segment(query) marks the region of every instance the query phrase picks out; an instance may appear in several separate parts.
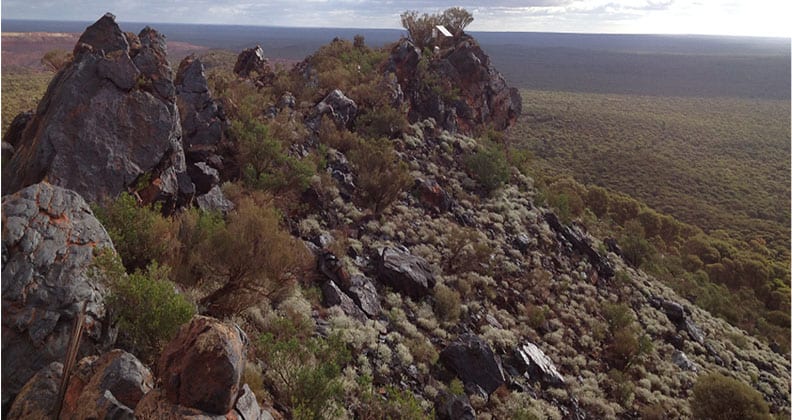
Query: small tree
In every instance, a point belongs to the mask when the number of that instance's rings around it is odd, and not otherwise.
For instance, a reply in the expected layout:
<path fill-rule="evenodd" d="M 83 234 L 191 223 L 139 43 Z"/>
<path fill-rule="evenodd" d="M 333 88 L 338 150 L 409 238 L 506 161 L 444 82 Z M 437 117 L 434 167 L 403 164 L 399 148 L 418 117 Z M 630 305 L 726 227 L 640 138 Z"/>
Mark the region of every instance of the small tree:
<path fill-rule="evenodd" d="M 444 11 L 440 18 L 441 24 L 445 26 L 454 36 L 458 36 L 462 34 L 464 29 L 474 20 L 473 15 L 464 8 L 456 7 L 452 7 Z"/>

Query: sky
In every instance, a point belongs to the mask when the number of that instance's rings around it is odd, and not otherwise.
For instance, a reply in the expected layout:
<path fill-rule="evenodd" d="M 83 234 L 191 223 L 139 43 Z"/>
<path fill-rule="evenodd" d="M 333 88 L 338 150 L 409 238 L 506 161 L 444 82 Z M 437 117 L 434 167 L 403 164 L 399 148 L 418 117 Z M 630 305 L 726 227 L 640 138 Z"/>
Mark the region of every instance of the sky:
<path fill-rule="evenodd" d="M 453 6 L 462 6 L 473 14 L 475 21 L 468 27 L 468 31 L 517 31 L 540 32 L 614 33 L 693 34 L 792 37 L 792 0 L 493 0 L 489 1 L 409 0 L 270 0 L 246 1 L 228 0 L 2 0 L 2 19 L 19 19 L 93 21 L 108 11 L 114 13 L 120 22 L 169 23 L 197 23 L 308 27 L 400 28 L 399 15 L 406 10 L 435 13 Z"/>

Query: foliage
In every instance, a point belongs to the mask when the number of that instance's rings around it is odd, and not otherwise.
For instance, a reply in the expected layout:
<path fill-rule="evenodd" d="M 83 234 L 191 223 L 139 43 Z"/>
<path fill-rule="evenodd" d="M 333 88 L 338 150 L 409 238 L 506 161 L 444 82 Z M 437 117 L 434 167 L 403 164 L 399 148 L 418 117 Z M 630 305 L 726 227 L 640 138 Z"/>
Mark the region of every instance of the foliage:
<path fill-rule="evenodd" d="M 288 154 L 282 141 L 270 134 L 271 128 L 255 119 L 233 121 L 231 130 L 238 142 L 240 164 L 244 181 L 249 187 L 264 190 L 278 192 L 289 190 L 303 191 L 309 185 L 310 179 L 315 173 L 315 169 L 310 163 L 299 159 Z"/>
<path fill-rule="evenodd" d="M 38 103 L 44 94 L 50 81 L 54 75 L 50 72 L 15 72 L 7 71 L 4 67 L 0 81 L 2 88 L 2 130 L 3 136 L 16 115 L 22 112 L 36 109 Z"/>
<path fill-rule="evenodd" d="M 495 146 L 489 146 L 477 151 L 470 155 L 465 159 L 465 165 L 469 173 L 484 189 L 488 193 L 492 192 L 509 180 L 510 172 L 510 168 L 503 152 Z"/>
<path fill-rule="evenodd" d="M 314 419 L 333 418 L 337 413 L 337 404 L 341 401 L 343 390 L 340 380 L 341 368 L 350 360 L 350 355 L 339 336 L 334 336 L 324 339 L 317 337 L 306 339 L 296 337 L 276 338 L 272 333 L 264 333 L 256 343 L 257 353 L 264 363 L 266 384 L 271 388 L 277 400 L 286 404 L 291 411 L 293 419 Z"/>
<path fill-rule="evenodd" d="M 430 418 L 434 418 L 433 412 L 425 413 L 418 400 L 409 390 L 402 390 L 392 385 L 385 386 L 382 390 L 375 388 L 369 376 L 363 375 L 358 380 L 358 386 L 363 389 L 360 393 L 360 402 L 355 408 L 355 418 L 363 420 L 392 419 L 408 419 L 413 420 Z"/>
<path fill-rule="evenodd" d="M 435 304 L 434 310 L 440 320 L 447 322 L 456 322 L 459 318 L 461 311 L 461 298 L 458 292 L 444 285 L 441 284 L 436 286 L 434 290 Z"/>
<path fill-rule="evenodd" d="M 145 362 L 150 364 L 155 362 L 162 348 L 173 336 L 181 325 L 190 320 L 195 312 L 194 306 L 175 290 L 175 286 L 169 279 L 169 268 L 153 262 L 143 270 L 139 269 L 127 276 L 119 259 L 112 252 L 104 251 L 94 261 L 94 274 L 99 276 L 109 287 L 109 294 L 105 303 L 111 319 L 119 328 L 119 344 L 138 356 Z"/>
<path fill-rule="evenodd" d="M 41 60 L 42 65 L 43 65 L 53 72 L 57 72 L 64 68 L 66 65 L 70 64 L 73 58 L 73 54 L 71 52 L 64 50 L 54 49 L 56 50 L 51 50 L 45 53 Z"/>
<path fill-rule="evenodd" d="M 355 170 L 358 199 L 361 204 L 371 209 L 375 214 L 379 214 L 397 198 L 402 191 L 412 184 L 412 180 L 407 169 L 407 165 L 399 159 L 389 140 L 385 139 L 363 141 L 353 150 L 349 154 L 349 159 Z"/>
<path fill-rule="evenodd" d="M 749 386 L 737 380 L 717 373 L 700 376 L 694 387 L 690 403 L 693 415 L 697 419 L 739 420 L 748 419 L 770 419 L 769 409 L 761 394 Z"/>
<path fill-rule="evenodd" d="M 420 14 L 416 11 L 412 10 L 408 10 L 401 14 L 401 24 L 407 31 L 410 38 L 419 49 L 432 45 L 432 37 L 433 29 L 438 25 L 443 25 L 453 34 L 456 36 L 462 35 L 463 31 L 473 20 L 473 16 L 465 9 L 458 7 L 452 7 L 439 14 Z"/>
<path fill-rule="evenodd" d="M 622 371 L 626 371 L 643 356 L 651 351 L 652 346 L 650 337 L 643 333 L 632 312 L 625 304 L 605 303 L 602 307 L 603 315 L 608 325 L 610 341 L 607 347 L 607 358 L 613 366 Z"/>
<path fill-rule="evenodd" d="M 143 268 L 155 261 L 168 261 L 173 253 L 174 241 L 172 228 L 168 220 L 161 215 L 159 207 L 139 206 L 135 197 L 123 191 L 115 200 L 107 202 L 104 206 L 93 206 L 94 213 L 107 231 L 113 243 L 127 270 L 132 271 Z"/>
<path fill-rule="evenodd" d="M 621 235 L 619 242 L 624 259 L 635 267 L 640 267 L 648 260 L 652 257 L 653 252 L 653 248 L 646 239 L 643 226 L 638 220 L 631 220 L 626 223 Z"/>
<path fill-rule="evenodd" d="M 301 244 L 280 226 L 280 217 L 274 208 L 262 198 L 244 197 L 239 200 L 235 211 L 229 214 L 226 224 L 212 227 L 208 234 L 194 248 L 199 264 L 197 271 L 201 273 L 204 279 L 219 283 L 220 287 L 202 299 L 201 304 L 207 307 L 209 312 L 217 316 L 238 312 L 265 298 L 275 302 L 286 296 L 294 288 L 295 278 L 308 264 L 307 252 Z"/>

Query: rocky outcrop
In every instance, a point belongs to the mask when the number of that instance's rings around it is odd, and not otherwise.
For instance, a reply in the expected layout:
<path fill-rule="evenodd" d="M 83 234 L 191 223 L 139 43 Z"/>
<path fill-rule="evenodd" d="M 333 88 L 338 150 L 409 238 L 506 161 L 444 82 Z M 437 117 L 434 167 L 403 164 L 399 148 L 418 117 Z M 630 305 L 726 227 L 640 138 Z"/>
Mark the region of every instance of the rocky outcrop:
<path fill-rule="evenodd" d="M 10 146 L 15 147 L 19 144 L 22 134 L 24 130 L 35 115 L 33 111 L 26 111 L 16 115 L 4 134 L 2 141 L 9 144 Z"/>
<path fill-rule="evenodd" d="M 254 72 L 261 76 L 271 72 L 268 61 L 264 54 L 264 52 L 260 45 L 256 45 L 255 47 L 243 50 L 238 56 L 235 64 L 233 70 L 234 73 L 241 77 L 248 77 Z"/>
<path fill-rule="evenodd" d="M 107 14 L 85 30 L 75 47 L 73 61 L 53 78 L 34 115 L 22 132 L 13 156 L 3 168 L 3 194 L 11 193 L 42 180 L 76 191 L 89 201 L 97 201 L 104 197 L 113 197 L 145 176 L 158 186 L 156 199 L 167 200 L 179 194 L 175 175 L 185 170 L 180 127 L 171 70 L 167 61 L 164 36 L 147 27 L 141 32 L 132 49 L 126 35 L 120 30 L 112 14 Z"/>
<path fill-rule="evenodd" d="M 527 342 L 516 349 L 516 357 L 521 366 L 531 379 L 536 380 L 548 385 L 558 387 L 564 385 L 564 378 L 558 371 L 550 358 L 540 349 L 533 343 Z"/>
<path fill-rule="evenodd" d="M 100 321 L 104 315 L 104 287 L 88 274 L 96 251 L 103 248 L 115 253 L 110 238 L 89 207 L 77 193 L 45 183 L 39 183 L 2 198 L 2 305 L 3 309 L 2 370 L 2 398 L 5 405 L 38 370 L 56 360 L 63 360 L 74 318 L 86 304 L 86 319 L 83 346 L 86 350 L 101 339 L 102 328 Z"/>
<path fill-rule="evenodd" d="M 157 420 L 186 419 L 195 420 L 272 420 L 270 413 L 260 408 L 253 394 L 245 384 L 232 410 L 222 415 L 205 412 L 195 408 L 186 407 L 171 403 L 161 390 L 155 390 L 147 394 L 137 407 L 134 414 L 136 419 Z"/>
<path fill-rule="evenodd" d="M 510 126 L 521 113 L 522 100 L 517 89 L 508 87 L 504 78 L 492 65 L 489 58 L 470 35 L 463 35 L 454 39 L 453 45 L 437 52 L 431 58 L 423 56 L 410 40 L 403 39 L 392 48 L 387 72 L 394 72 L 410 105 L 409 119 L 413 122 L 432 117 L 446 130 L 472 133 L 476 127 L 489 126 L 502 130 Z M 430 60 L 424 67 L 418 64 L 423 60 Z M 439 91 L 446 92 L 453 92 L 456 94 L 439 95 Z"/>
<path fill-rule="evenodd" d="M 188 56 L 180 63 L 175 82 L 177 93 L 177 101 L 182 129 L 182 142 L 186 157 L 187 171 L 191 181 L 195 186 L 195 195 L 200 196 L 206 194 L 215 186 L 219 184 L 221 177 L 221 172 L 225 170 L 223 153 L 224 141 L 224 133 L 228 126 L 228 122 L 220 102 L 213 99 L 208 87 L 203 65 L 199 59 L 194 56 Z"/>
<path fill-rule="evenodd" d="M 385 247 L 379 254 L 379 258 L 377 266 L 378 277 L 380 281 L 388 285 L 394 289 L 414 299 L 419 299 L 430 294 L 436 283 L 436 280 L 427 262 L 422 258 L 412 255 L 405 249 L 400 249 L 389 247 Z"/>
<path fill-rule="evenodd" d="M 240 382 L 244 368 L 246 353 L 246 338 L 240 330 L 212 318 L 196 315 L 189 324 L 183 326 L 162 352 L 158 364 L 158 369 L 163 389 L 164 395 L 171 404 L 199 410 L 211 414 L 223 415 L 232 410 L 241 388 Z"/>
<path fill-rule="evenodd" d="M 323 283 L 321 287 L 324 299 L 324 304 L 326 307 L 339 306 L 344 313 L 351 317 L 362 321 L 366 319 L 366 315 L 355 303 L 334 281 L 330 280 Z"/>
<path fill-rule="evenodd" d="M 440 394 L 435 404 L 435 409 L 437 420 L 476 420 L 476 415 L 475 411 L 471 405 L 469 398 L 465 395 L 453 395 L 446 392 Z"/>
<path fill-rule="evenodd" d="M 477 336 L 470 334 L 462 334 L 457 340 L 446 347 L 440 354 L 440 361 L 446 368 L 455 373 L 468 388 L 473 385 L 478 387 L 488 395 L 507 382 L 499 359 L 487 343 Z"/>

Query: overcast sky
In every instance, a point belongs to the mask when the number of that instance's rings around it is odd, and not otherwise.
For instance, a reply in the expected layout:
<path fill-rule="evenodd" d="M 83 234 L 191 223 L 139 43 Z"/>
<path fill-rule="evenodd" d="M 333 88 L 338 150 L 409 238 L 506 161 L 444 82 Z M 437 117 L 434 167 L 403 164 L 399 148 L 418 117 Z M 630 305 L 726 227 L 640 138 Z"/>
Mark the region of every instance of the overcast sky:
<path fill-rule="evenodd" d="M 452 6 L 463 6 L 473 13 L 475 20 L 468 29 L 472 31 L 529 31 L 552 32 L 694 34 L 777 36 L 792 36 L 792 0 L 502 0 L 482 1 L 413 0 L 399 1 L 349 0 L 284 0 L 262 1 L 210 0 L 2 0 L 2 17 L 6 19 L 32 19 L 94 21 L 106 11 L 114 12 L 120 22 L 146 22 L 203 23 L 278 26 L 376 28 L 400 28 L 399 14 L 407 9 L 424 12 L 437 12 Z"/>

